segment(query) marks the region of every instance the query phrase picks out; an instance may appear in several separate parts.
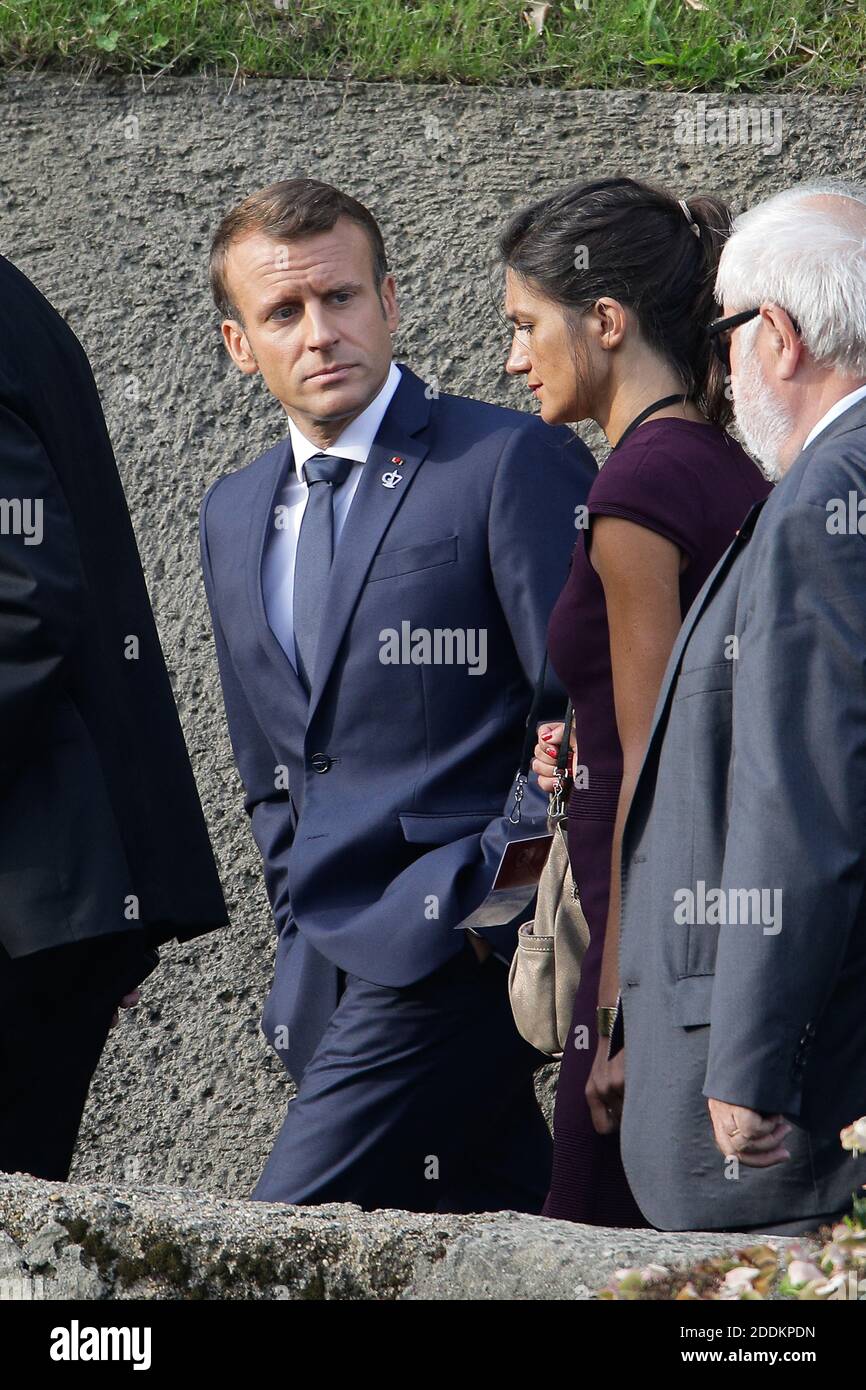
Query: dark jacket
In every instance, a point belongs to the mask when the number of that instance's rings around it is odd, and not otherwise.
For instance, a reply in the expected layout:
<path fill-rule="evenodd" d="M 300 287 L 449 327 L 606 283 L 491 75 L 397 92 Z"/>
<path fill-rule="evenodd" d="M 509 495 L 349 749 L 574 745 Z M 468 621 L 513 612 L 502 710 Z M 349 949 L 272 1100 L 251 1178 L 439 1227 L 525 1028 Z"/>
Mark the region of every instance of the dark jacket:
<path fill-rule="evenodd" d="M 0 945 L 13 957 L 115 932 L 137 932 L 148 947 L 175 936 L 186 938 L 225 924 L 225 905 L 147 594 L 128 511 L 88 359 L 70 328 L 22 273 L 0 256 Z"/>

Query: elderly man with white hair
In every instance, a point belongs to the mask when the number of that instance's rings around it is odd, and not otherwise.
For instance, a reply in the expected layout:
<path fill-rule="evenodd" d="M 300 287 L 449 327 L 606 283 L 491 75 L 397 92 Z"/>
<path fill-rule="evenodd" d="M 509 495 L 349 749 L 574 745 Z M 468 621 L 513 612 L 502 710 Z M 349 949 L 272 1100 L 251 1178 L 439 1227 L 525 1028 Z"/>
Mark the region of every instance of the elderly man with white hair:
<path fill-rule="evenodd" d="M 672 651 L 624 834 L 620 968 L 621 1004 L 612 1050 L 625 1043 L 622 1151 L 629 1182 L 645 1217 L 659 1229 L 716 1229 L 794 1234 L 840 1219 L 866 1179 L 866 1158 L 842 1151 L 839 1130 L 866 1113 L 866 189 L 829 183 L 800 186 L 777 195 L 739 217 L 721 259 L 715 291 L 724 313 L 709 331 L 730 375 L 738 425 L 746 443 L 778 486 L 751 513 L 695 601 Z"/>

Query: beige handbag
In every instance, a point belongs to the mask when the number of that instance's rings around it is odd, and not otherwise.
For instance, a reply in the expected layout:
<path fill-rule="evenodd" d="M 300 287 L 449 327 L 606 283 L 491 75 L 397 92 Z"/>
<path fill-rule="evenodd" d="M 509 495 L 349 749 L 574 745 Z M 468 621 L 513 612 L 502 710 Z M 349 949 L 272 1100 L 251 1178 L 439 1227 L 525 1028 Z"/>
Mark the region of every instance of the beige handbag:
<path fill-rule="evenodd" d="M 572 874 L 568 850 L 566 819 L 569 746 L 573 709 L 569 701 L 557 764 L 557 783 L 550 800 L 548 824 L 554 836 L 538 885 L 535 918 L 521 925 L 509 975 L 509 995 L 516 1026 L 521 1035 L 539 1051 L 558 1057 L 564 1050 L 571 1025 L 575 997 L 580 980 L 582 961 L 591 937 Z"/>

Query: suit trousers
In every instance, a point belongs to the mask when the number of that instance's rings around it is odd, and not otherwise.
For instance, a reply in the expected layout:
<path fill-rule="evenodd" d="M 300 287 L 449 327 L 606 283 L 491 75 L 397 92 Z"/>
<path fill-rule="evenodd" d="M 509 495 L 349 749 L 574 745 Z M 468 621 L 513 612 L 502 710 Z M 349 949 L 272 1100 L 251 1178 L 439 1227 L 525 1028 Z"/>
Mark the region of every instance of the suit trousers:
<path fill-rule="evenodd" d="M 112 1014 L 121 999 L 156 967 L 159 953 L 143 945 L 137 933 L 124 933 L 79 941 L 13 959 L 0 946 L 0 1172 L 23 1172 L 46 1180 L 67 1180 L 88 1091 L 109 1031 Z"/>
<path fill-rule="evenodd" d="M 253 1200 L 299 1204 L 353 1202 L 365 1209 L 391 1208 L 431 1212 L 511 1210 L 540 1213 L 550 1179 L 552 1147 L 548 1129 L 534 1094 L 533 1073 L 546 1059 L 520 1037 L 513 1023 L 507 991 L 507 967 L 495 955 L 479 962 L 468 940 L 461 951 L 438 970 L 406 988 L 388 988 L 347 974 L 337 1006 L 289 1104 L 285 1121 L 252 1196 Z"/>

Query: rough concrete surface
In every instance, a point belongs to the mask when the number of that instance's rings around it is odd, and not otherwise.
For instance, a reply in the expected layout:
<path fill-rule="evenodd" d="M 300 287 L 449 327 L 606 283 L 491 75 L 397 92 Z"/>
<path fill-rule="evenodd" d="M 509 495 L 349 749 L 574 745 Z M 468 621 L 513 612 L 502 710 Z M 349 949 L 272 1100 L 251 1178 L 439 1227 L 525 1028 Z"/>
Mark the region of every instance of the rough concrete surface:
<path fill-rule="evenodd" d="M 404 321 L 395 339 L 396 356 L 443 389 L 530 408 L 527 395 L 502 372 L 508 336 L 488 290 L 487 266 L 495 234 L 511 208 L 573 179 L 623 172 L 659 179 L 683 195 L 702 189 L 719 191 L 741 207 L 786 184 L 817 174 L 863 175 L 866 156 L 863 98 L 768 97 L 764 103 L 782 115 L 781 150 L 758 144 L 676 144 L 677 113 L 723 99 L 644 94 L 264 81 L 235 85 L 200 78 L 85 83 L 39 76 L 0 83 L 0 250 L 28 274 L 71 323 L 91 357 L 129 500 L 158 623 L 231 909 L 232 927 L 188 945 L 166 947 L 161 968 L 146 984 L 143 1003 L 114 1030 L 92 1089 L 73 1170 L 77 1181 L 184 1185 L 222 1196 L 245 1197 L 258 1176 L 289 1095 L 284 1072 L 259 1035 L 259 1009 L 270 982 L 273 931 L 226 734 L 197 555 L 197 507 L 210 480 L 257 455 L 285 433 L 285 419 L 258 379 L 242 379 L 224 356 L 207 290 L 205 253 L 220 214 L 252 190 L 278 178 L 305 172 L 342 185 L 367 204 L 380 220 L 398 283 Z M 250 1240 L 281 1222 L 289 1240 L 339 1240 L 347 1219 L 339 1213 L 305 1216 L 231 1208 Z M 220 1203 L 171 1194 L 163 1200 L 182 1222 L 211 1231 Z M 486 1242 L 517 1253 L 513 1233 L 540 1229 L 512 1218 L 492 1218 L 479 1227 L 474 1259 Z M 412 1217 L 419 1248 L 436 1249 L 441 1221 Z M 545 1267 L 564 1279 L 555 1250 L 566 1229 L 545 1227 Z M 114 1200 L 78 1189 L 63 1202 L 84 1214 Z M 459 1255 L 464 1221 L 447 1218 L 454 1275 L 470 1256 Z M 397 1218 L 382 1215 L 362 1227 L 384 1246 Z M 158 1199 L 140 1191 L 130 1207 L 146 1223 Z M 562 1266 L 579 1285 L 579 1253 Z M 755 105 L 756 98 L 736 97 L 725 107 Z M 420 1282 L 436 1283 L 430 1257 Z M 35 1188 L 32 1211 L 46 1199 Z"/>
<path fill-rule="evenodd" d="M 509 1213 L 474 1216 L 434 1215 L 395 1211 L 365 1213 L 349 1203 L 306 1208 L 231 1200 L 168 1187 L 58 1184 L 0 1175 L 0 1298 L 83 1299 L 493 1300 L 591 1300 L 618 1268 L 662 1264 L 674 1269 L 754 1243 L 754 1237 L 700 1233 L 671 1236 L 652 1231 L 611 1230 Z M 789 1242 L 771 1237 L 776 1248 Z"/>

